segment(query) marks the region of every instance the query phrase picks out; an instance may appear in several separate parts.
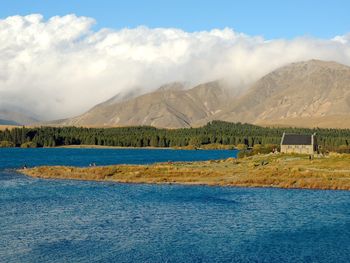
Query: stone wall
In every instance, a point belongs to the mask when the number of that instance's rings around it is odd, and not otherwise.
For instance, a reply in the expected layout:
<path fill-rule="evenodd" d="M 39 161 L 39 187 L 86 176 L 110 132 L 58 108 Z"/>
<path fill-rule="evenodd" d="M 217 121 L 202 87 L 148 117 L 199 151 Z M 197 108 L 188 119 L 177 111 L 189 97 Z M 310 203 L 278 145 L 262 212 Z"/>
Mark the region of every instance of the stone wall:
<path fill-rule="evenodd" d="M 281 145 L 281 153 L 290 153 L 307 154 L 314 154 L 313 147 L 312 145 Z"/>

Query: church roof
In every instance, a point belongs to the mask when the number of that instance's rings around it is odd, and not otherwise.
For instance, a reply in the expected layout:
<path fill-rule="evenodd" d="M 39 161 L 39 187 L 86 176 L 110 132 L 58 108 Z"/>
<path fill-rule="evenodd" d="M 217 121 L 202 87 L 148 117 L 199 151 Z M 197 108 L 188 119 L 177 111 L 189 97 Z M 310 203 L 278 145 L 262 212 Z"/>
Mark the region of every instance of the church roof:
<path fill-rule="evenodd" d="M 312 135 L 308 135 L 290 134 L 284 134 L 281 144 L 284 145 L 312 145 Z"/>

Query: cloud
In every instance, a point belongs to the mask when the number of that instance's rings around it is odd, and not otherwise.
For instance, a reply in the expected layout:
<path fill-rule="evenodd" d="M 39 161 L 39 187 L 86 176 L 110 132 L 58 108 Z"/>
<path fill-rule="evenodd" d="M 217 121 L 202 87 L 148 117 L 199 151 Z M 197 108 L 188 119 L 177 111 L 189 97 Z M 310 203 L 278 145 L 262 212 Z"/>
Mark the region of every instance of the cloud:
<path fill-rule="evenodd" d="M 278 39 L 266 40 L 258 36 L 251 36 L 236 32 L 229 28 L 189 33 L 175 28 L 158 28 L 152 29 L 141 26 L 136 28 L 119 30 L 107 29 L 93 31 L 94 19 L 75 15 L 57 16 L 46 20 L 40 15 L 35 14 L 26 16 L 12 16 L 0 21 L 0 107 L 19 107 L 45 119 L 61 118 L 80 114 L 94 105 L 122 92 L 137 88 L 146 91 L 155 89 L 162 84 L 174 81 L 185 81 L 193 85 L 203 82 L 225 78 L 230 80 L 232 88 L 242 88 L 270 71 L 288 63 L 311 59 L 333 60 L 350 65 L 350 35 L 337 36 L 332 39 L 317 39 L 309 37 L 302 37 L 291 40 Z"/>

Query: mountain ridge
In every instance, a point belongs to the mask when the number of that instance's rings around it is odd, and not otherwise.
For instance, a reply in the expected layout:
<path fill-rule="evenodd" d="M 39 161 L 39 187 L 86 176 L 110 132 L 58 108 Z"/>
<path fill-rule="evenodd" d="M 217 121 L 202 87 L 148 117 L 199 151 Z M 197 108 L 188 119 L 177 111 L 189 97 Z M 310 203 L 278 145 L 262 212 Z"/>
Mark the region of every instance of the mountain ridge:
<path fill-rule="evenodd" d="M 219 116 L 214 116 L 214 118 L 221 119 L 228 121 L 245 121 L 256 124 L 272 124 L 276 125 L 281 123 L 306 127 L 313 127 L 317 126 L 322 127 L 333 126 L 330 120 L 331 116 L 335 119 L 345 116 L 349 116 L 350 108 L 350 67 L 335 62 L 331 62 L 315 60 L 310 61 L 295 63 L 282 67 L 268 74 L 253 84 L 247 93 L 235 103 L 235 105 Z M 350 123 L 348 120 L 345 126 L 350 128 Z M 345 125 L 338 125 L 335 121 L 334 126 L 340 127 Z M 328 119 L 327 123 L 322 119 Z"/>
<path fill-rule="evenodd" d="M 152 92 L 141 95 L 131 99 L 113 104 L 107 103 L 102 103 L 94 107 L 86 113 L 71 119 L 61 121 L 59 124 L 64 125 L 77 125 L 118 126 L 149 125 L 157 127 L 178 128 L 185 127 L 189 127 L 198 120 L 206 118 L 219 110 L 217 105 L 223 104 L 226 105 L 229 101 L 229 91 L 218 81 L 214 81 L 207 83 L 198 85 L 191 89 L 187 89 L 181 84 L 177 83 L 164 85 Z M 209 96 L 210 101 L 206 100 Z"/>
<path fill-rule="evenodd" d="M 97 105 L 87 112 L 79 116 L 57 122 L 58 125 L 93 126 L 124 126 L 147 125 L 163 128 L 182 128 L 199 126 L 213 120 L 220 120 L 234 122 L 243 122 L 268 126 L 285 126 L 339 128 L 350 128 L 350 67 L 333 61 L 310 60 L 292 63 L 279 68 L 267 74 L 252 84 L 249 88 L 242 92 L 240 87 L 234 87 L 222 81 L 214 81 L 197 85 L 189 89 L 184 83 L 178 82 L 166 84 L 152 92 L 139 95 L 132 93 L 123 97 L 116 96 L 104 102 Z"/>

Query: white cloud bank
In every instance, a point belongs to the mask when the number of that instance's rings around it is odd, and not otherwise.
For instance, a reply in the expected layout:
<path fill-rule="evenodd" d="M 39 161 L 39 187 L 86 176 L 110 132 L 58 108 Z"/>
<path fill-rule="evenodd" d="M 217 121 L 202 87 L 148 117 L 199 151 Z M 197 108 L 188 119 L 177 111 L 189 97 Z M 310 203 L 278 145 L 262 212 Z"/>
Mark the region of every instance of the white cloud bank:
<path fill-rule="evenodd" d="M 193 84 L 224 78 L 230 78 L 233 88 L 239 87 L 242 83 L 249 83 L 274 69 L 287 63 L 311 59 L 333 60 L 350 65 L 350 35 L 338 36 L 329 40 L 304 37 L 288 40 L 279 39 L 270 40 L 238 33 L 229 28 L 189 33 L 175 28 L 160 28 L 152 29 L 145 27 L 117 30 L 103 29 L 96 32 L 91 29 L 95 21 L 91 18 L 69 15 L 61 17 L 53 17 L 45 21 L 41 15 L 36 14 L 26 16 L 12 16 L 0 21 L 0 108 L 17 106 L 30 111 L 46 119 L 62 118 L 79 114 L 96 104 L 111 97 L 117 93 L 139 87 L 148 90 L 154 89 L 162 84 L 173 81 L 186 81 Z"/>

